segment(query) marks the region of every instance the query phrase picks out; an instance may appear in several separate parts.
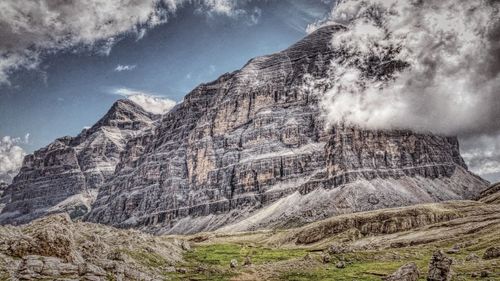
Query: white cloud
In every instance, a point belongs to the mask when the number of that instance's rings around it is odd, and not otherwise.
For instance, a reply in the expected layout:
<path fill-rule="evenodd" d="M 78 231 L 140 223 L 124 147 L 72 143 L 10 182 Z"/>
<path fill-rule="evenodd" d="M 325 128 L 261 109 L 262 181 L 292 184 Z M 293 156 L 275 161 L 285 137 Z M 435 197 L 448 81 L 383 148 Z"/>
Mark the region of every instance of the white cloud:
<path fill-rule="evenodd" d="M 171 110 L 176 104 L 176 102 L 167 98 L 149 93 L 142 91 L 126 88 L 113 89 L 112 93 L 126 97 L 130 100 L 141 106 L 145 110 L 155 114 L 164 114 Z"/>
<path fill-rule="evenodd" d="M 119 72 L 126 71 L 130 71 L 136 68 L 136 65 L 119 65 L 121 64 L 117 65 L 115 69 L 113 70 Z"/>
<path fill-rule="evenodd" d="M 464 159 L 471 170 L 481 176 L 493 181 L 500 181 L 500 134 L 496 135 L 484 135 L 476 137 L 468 137 L 460 139 L 461 143 L 461 153 Z"/>
<path fill-rule="evenodd" d="M 367 128 L 378 129 L 402 128 L 434 133 L 466 136 L 500 132 L 500 5 L 498 1 L 434 0 L 425 1 L 399 0 L 343 0 L 333 10 L 327 24 L 335 22 L 345 25 L 347 30 L 335 34 L 332 40 L 332 47 L 344 51 L 345 59 L 333 61 L 328 79 L 320 82 L 329 84 L 329 90 L 324 93 L 323 106 L 328 120 L 331 124 L 345 122 Z M 396 67 L 380 67 L 382 65 L 391 65 Z M 310 31 L 318 27 L 312 26 Z"/>
<path fill-rule="evenodd" d="M 29 134 L 25 134 L 24 140 L 20 138 L 14 138 L 10 136 L 5 136 L 0 139 L 0 182 L 2 181 L 10 183 L 15 176 L 18 172 L 22 165 L 23 160 L 26 155 L 25 150 L 18 145 L 22 143 L 27 143 L 29 140 Z"/>
<path fill-rule="evenodd" d="M 135 33 L 138 39 L 143 37 L 147 29 L 166 22 L 169 14 L 173 13 L 181 6 L 187 3 L 195 3 L 201 12 L 211 15 L 227 15 L 233 17 L 244 14 L 244 10 L 237 8 L 240 2 L 227 0 L 200 0 L 196 1 L 182 0 L 88 0 L 84 1 L 38 0 L 27 1 L 11 0 L 2 0 L 0 4 L 0 55 L 0 84 L 10 83 L 8 79 L 11 72 L 21 68 L 32 69 L 37 67 L 40 62 L 40 58 L 45 54 L 69 48 L 97 50 L 99 54 L 108 55 L 113 45 L 125 34 Z"/>

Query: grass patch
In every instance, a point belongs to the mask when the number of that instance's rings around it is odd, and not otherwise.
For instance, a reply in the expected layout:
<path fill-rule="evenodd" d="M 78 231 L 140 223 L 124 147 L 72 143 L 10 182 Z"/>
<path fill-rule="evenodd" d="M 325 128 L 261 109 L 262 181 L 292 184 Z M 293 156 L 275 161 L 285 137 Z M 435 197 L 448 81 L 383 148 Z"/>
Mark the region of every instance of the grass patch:
<path fill-rule="evenodd" d="M 229 266 L 229 264 L 232 259 L 236 259 L 241 265 L 246 257 L 250 257 L 253 264 L 260 264 L 270 262 L 276 262 L 305 256 L 308 251 L 301 249 L 284 249 L 270 248 L 258 246 L 258 247 L 246 245 L 232 244 L 213 244 L 211 245 L 204 245 L 196 247 L 193 251 L 187 253 L 185 257 L 188 260 L 195 261 L 199 263 L 214 265 Z"/>
<path fill-rule="evenodd" d="M 142 265 L 151 268 L 160 268 L 166 266 L 170 265 L 169 264 L 164 258 L 157 254 L 153 252 L 149 252 L 144 250 L 136 251 L 127 250 L 123 250 L 123 252 Z"/>
<path fill-rule="evenodd" d="M 240 273 L 241 267 L 246 257 L 250 257 L 253 264 L 261 264 L 270 263 L 302 257 L 306 255 L 306 251 L 301 249 L 276 249 L 259 246 L 257 247 L 247 245 L 233 244 L 221 244 L 201 245 L 194 247 L 192 251 L 185 253 L 184 257 L 185 263 L 181 267 L 186 269 L 186 273 L 167 273 L 166 276 L 173 280 L 204 280 L 209 281 L 216 280 L 220 281 L 229 280 Z M 230 269 L 230 261 L 235 258 L 238 261 L 239 267 L 235 269 Z"/>

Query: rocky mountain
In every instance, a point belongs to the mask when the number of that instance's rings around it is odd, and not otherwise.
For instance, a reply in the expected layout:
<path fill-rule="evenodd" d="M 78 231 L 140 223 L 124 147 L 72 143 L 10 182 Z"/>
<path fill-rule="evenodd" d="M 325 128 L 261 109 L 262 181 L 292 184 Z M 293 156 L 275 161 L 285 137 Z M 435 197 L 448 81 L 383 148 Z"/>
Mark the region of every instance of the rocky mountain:
<path fill-rule="evenodd" d="M 120 153 L 124 150 L 128 140 L 153 127 L 159 116 L 147 112 L 138 105 L 128 100 L 118 100 L 111 108 L 93 127 L 83 130 L 77 137 L 64 137 L 56 140 L 47 146 L 25 157 L 21 170 L 10 185 L 5 189 L 0 202 L 5 205 L 0 216 L 0 223 L 24 223 L 44 215 L 61 212 L 69 212 L 72 217 L 79 217 L 88 212 L 100 186 L 113 175 L 116 166 L 119 160 Z"/>
<path fill-rule="evenodd" d="M 315 84 L 313 90 L 307 87 L 309 80 L 321 81 L 327 79 L 331 59 L 342 59 L 346 54 L 341 50 L 332 49 L 330 41 L 341 26 L 327 26 L 316 31 L 282 52 L 252 59 L 240 70 L 223 75 L 213 82 L 200 85 L 187 95 L 183 102 L 166 114 L 155 129 L 131 139 L 127 144 L 114 173 L 100 189 L 95 204 L 85 220 L 122 227 L 132 227 L 158 233 L 189 233 L 215 229 L 225 226 L 227 230 L 245 230 L 262 228 L 295 226 L 338 214 L 454 199 L 474 198 L 487 186 L 486 182 L 469 172 L 460 155 L 457 138 L 416 133 L 409 131 L 373 131 L 342 125 L 326 127 L 322 114 L 320 89 L 328 85 Z M 377 77 L 406 66 L 394 64 L 380 64 L 369 69 L 378 72 L 370 75 Z"/>

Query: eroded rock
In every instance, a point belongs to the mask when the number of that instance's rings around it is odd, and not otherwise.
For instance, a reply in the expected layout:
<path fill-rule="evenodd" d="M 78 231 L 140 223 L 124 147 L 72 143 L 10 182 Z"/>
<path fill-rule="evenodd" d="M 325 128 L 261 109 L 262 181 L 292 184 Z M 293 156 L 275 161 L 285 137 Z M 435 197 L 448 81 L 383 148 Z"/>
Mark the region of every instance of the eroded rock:
<path fill-rule="evenodd" d="M 429 264 L 429 270 L 427 278 L 428 281 L 447 281 L 451 280 L 452 274 L 451 267 L 453 260 L 445 255 L 441 250 L 437 250 L 433 255 Z"/>
<path fill-rule="evenodd" d="M 417 281 L 420 275 L 420 274 L 419 270 L 416 264 L 412 262 L 404 265 L 400 267 L 397 271 L 388 276 L 383 278 L 383 280 L 388 281 Z"/>
<path fill-rule="evenodd" d="M 498 246 L 494 246 L 486 249 L 485 253 L 483 255 L 483 259 L 494 259 L 500 257 L 500 247 Z"/>

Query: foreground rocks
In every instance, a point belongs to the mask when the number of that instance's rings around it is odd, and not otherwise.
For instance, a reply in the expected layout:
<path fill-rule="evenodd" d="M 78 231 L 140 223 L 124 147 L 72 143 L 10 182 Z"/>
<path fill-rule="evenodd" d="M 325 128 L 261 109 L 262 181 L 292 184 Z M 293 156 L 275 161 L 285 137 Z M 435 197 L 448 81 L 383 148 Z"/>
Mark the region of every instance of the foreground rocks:
<path fill-rule="evenodd" d="M 0 227 L 0 279 L 17 280 L 110 280 L 156 280 L 163 276 L 164 272 L 182 260 L 183 246 L 183 241 L 150 236 L 136 231 L 127 231 L 86 223 L 72 223 L 68 215 L 54 215 L 33 222 L 20 228 L 8 227 Z"/>
<path fill-rule="evenodd" d="M 451 280 L 452 273 L 451 271 L 451 267 L 453 260 L 445 255 L 440 249 L 434 253 L 429 264 L 429 270 L 427 280 L 430 281 L 447 281 Z"/>
<path fill-rule="evenodd" d="M 397 271 L 392 274 L 388 276 L 383 278 L 383 280 L 388 281 L 417 281 L 420 275 L 419 269 L 415 263 L 408 263 L 399 268 Z"/>
<path fill-rule="evenodd" d="M 500 246 L 494 246 L 496 247 L 491 247 L 487 249 L 486 250 L 483 256 L 483 259 L 492 259 L 499 258 L 500 256 Z"/>

